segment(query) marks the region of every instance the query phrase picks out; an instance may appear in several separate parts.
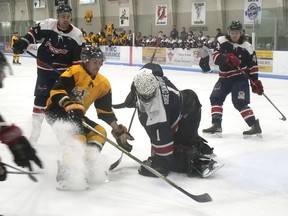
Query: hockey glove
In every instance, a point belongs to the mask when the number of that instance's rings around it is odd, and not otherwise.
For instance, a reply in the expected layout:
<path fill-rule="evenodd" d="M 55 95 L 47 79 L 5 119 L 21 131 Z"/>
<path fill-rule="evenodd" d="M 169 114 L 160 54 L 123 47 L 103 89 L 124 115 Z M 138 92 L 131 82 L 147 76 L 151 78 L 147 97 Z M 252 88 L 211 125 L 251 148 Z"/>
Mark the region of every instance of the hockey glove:
<path fill-rule="evenodd" d="M 253 80 L 255 81 L 251 82 L 250 83 L 252 90 L 252 92 L 258 94 L 258 95 L 262 95 L 264 91 L 264 89 L 261 81 L 259 80 Z"/>
<path fill-rule="evenodd" d="M 7 177 L 7 171 L 4 165 L 0 162 L 0 181 L 5 181 Z"/>
<path fill-rule="evenodd" d="M 67 116 L 68 120 L 76 124 L 78 127 L 82 128 L 82 121 L 84 117 L 85 112 L 85 108 L 84 107 L 81 103 L 74 101 L 67 101 L 63 103 L 63 106 L 66 112 L 67 112 Z"/>
<path fill-rule="evenodd" d="M 227 53 L 224 59 L 225 63 L 229 66 L 233 68 L 235 68 L 239 67 L 239 66 L 241 63 L 240 59 L 232 53 Z"/>
<path fill-rule="evenodd" d="M 119 146 L 126 150 L 126 151 L 131 152 L 132 150 L 132 145 L 131 145 L 126 141 L 129 140 L 134 140 L 134 139 L 130 133 L 128 132 L 126 127 L 121 124 L 120 124 L 118 129 L 116 130 L 113 129 L 111 133 L 116 140 Z"/>
<path fill-rule="evenodd" d="M 28 44 L 25 40 L 21 39 L 20 39 L 16 41 L 15 41 L 12 48 L 14 52 L 15 53 L 19 54 L 23 54 L 24 52 L 24 50 L 26 50 L 28 46 Z"/>
<path fill-rule="evenodd" d="M 12 125 L 13 126 L 8 126 L 4 128 L 0 135 L 0 141 L 8 145 L 8 146 L 12 153 L 14 157 L 14 161 L 17 165 L 25 168 L 25 167 L 29 168 L 30 172 L 32 170 L 30 162 L 35 162 L 38 167 L 42 168 L 42 163 L 38 157 L 36 156 L 36 152 L 34 148 L 30 145 L 29 141 L 23 136 L 21 131 L 19 127 Z"/>

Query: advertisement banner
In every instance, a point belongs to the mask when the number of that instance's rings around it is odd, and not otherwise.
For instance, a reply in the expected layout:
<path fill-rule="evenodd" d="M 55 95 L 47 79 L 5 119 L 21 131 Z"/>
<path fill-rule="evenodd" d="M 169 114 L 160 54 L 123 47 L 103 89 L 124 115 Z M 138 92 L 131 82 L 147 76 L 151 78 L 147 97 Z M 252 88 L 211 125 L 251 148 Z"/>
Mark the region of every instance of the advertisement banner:
<path fill-rule="evenodd" d="M 188 49 L 183 49 L 177 48 L 175 49 L 167 49 L 166 60 L 166 64 L 171 65 L 183 66 L 190 67 L 194 64 L 196 63 L 196 65 L 197 65 L 199 61 L 198 59 L 194 57 L 193 53 L 193 49 L 187 50 Z"/>
<path fill-rule="evenodd" d="M 156 5 L 155 18 L 155 25 L 167 25 L 167 5 Z"/>
<path fill-rule="evenodd" d="M 254 24 L 254 21 L 258 23 L 259 24 L 261 23 L 262 5 L 262 0 L 245 0 L 244 3 L 244 24 Z"/>
<path fill-rule="evenodd" d="M 162 64 L 166 64 L 166 48 L 157 48 L 156 52 L 154 58 L 153 63 Z M 154 51 L 156 48 L 154 47 L 143 47 L 142 50 L 142 63 L 148 63 L 150 62 L 153 55 Z"/>
<path fill-rule="evenodd" d="M 119 26 L 129 26 L 129 7 L 123 7 L 125 8 L 120 8 L 119 11 Z"/>
<path fill-rule="evenodd" d="M 105 56 L 107 60 L 113 60 L 120 61 L 121 46 L 110 46 L 112 47 L 106 46 L 102 46 L 101 49 L 103 51 Z"/>
<path fill-rule="evenodd" d="M 194 2 L 193 4 L 192 2 L 192 7 L 191 24 L 194 25 L 205 25 L 206 17 L 206 3 L 204 2 Z"/>
<path fill-rule="evenodd" d="M 257 57 L 258 67 L 260 72 L 272 72 L 273 70 L 273 51 L 267 50 L 257 50 L 256 53 Z"/>

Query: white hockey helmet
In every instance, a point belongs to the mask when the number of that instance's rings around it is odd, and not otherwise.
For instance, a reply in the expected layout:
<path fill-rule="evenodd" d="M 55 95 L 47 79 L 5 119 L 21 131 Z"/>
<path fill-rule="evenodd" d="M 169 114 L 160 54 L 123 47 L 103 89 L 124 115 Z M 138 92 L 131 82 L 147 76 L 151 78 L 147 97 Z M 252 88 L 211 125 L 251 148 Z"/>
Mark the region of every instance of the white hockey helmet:
<path fill-rule="evenodd" d="M 136 93 L 141 101 L 145 103 L 148 103 L 152 101 L 156 94 L 156 91 L 159 87 L 159 83 L 155 76 L 152 74 L 152 70 L 151 69 L 143 68 L 141 70 L 140 68 L 140 73 L 135 76 L 133 81 L 136 91 Z"/>

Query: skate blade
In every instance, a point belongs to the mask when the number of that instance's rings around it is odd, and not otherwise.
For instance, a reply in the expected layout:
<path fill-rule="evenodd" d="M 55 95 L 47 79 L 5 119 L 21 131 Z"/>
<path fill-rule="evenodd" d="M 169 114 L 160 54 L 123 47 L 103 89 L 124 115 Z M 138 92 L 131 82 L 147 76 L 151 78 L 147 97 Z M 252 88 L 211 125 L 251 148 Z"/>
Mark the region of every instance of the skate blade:
<path fill-rule="evenodd" d="M 260 134 L 247 135 L 243 135 L 243 138 L 246 139 L 252 139 L 250 138 L 254 139 L 252 138 L 262 139 L 262 137 L 263 139 L 262 134 L 258 133 Z"/>
<path fill-rule="evenodd" d="M 57 183 L 56 189 L 59 191 L 85 191 L 89 189 L 89 186 L 88 185 L 84 187 L 72 187 L 64 185 L 58 182 Z"/>
<path fill-rule="evenodd" d="M 222 133 L 220 132 L 210 133 L 204 132 L 202 133 L 211 136 L 209 137 L 216 138 L 222 138 Z"/>
<path fill-rule="evenodd" d="M 212 168 L 214 169 L 209 172 L 205 174 L 201 174 L 201 176 L 202 178 L 206 178 L 212 175 L 213 174 L 225 165 L 224 163 L 222 164 L 217 163 L 216 166 L 215 166 Z"/>

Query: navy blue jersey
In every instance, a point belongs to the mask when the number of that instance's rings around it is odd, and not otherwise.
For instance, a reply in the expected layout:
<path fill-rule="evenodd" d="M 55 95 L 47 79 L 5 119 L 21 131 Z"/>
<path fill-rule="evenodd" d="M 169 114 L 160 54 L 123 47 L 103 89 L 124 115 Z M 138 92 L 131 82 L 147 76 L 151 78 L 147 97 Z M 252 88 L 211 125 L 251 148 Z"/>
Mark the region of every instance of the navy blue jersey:
<path fill-rule="evenodd" d="M 181 118 L 182 104 L 182 96 L 179 90 L 165 77 L 161 77 L 155 76 L 160 83 L 160 88 L 158 89 L 154 99 L 149 105 L 142 104 L 140 100 L 138 100 L 138 107 L 139 119 L 142 125 L 145 129 L 150 139 L 152 146 L 152 150 L 156 155 L 163 156 L 168 156 L 173 154 L 174 146 L 173 134 L 178 130 L 178 124 Z"/>
<path fill-rule="evenodd" d="M 71 24 L 67 30 L 63 31 L 60 30 L 57 19 L 46 19 L 38 24 L 36 27 L 32 27 L 26 35 L 21 38 L 30 43 L 28 44 L 35 43 L 33 44 L 40 42 L 41 44 L 38 49 L 37 56 L 38 59 L 37 64 L 39 68 L 46 70 L 53 70 L 42 63 L 45 63 L 60 71 L 65 71 L 69 67 L 74 64 L 81 64 L 80 55 L 81 51 L 84 40 L 81 30 L 77 28 Z"/>
<path fill-rule="evenodd" d="M 217 44 L 215 49 L 213 53 L 212 54 L 212 58 L 215 64 L 220 66 L 219 67 L 219 71 L 220 69 L 219 76 L 221 78 L 230 78 L 239 76 L 239 77 L 243 78 L 242 70 L 238 70 L 226 64 L 224 60 L 227 53 L 232 53 L 236 56 L 241 60 L 240 68 L 248 74 L 253 80 L 257 80 L 258 78 L 258 65 L 255 51 L 252 46 L 249 42 L 245 41 L 241 44 L 234 43 L 229 41 L 226 37 L 227 36 L 221 36 L 217 38 Z"/>

